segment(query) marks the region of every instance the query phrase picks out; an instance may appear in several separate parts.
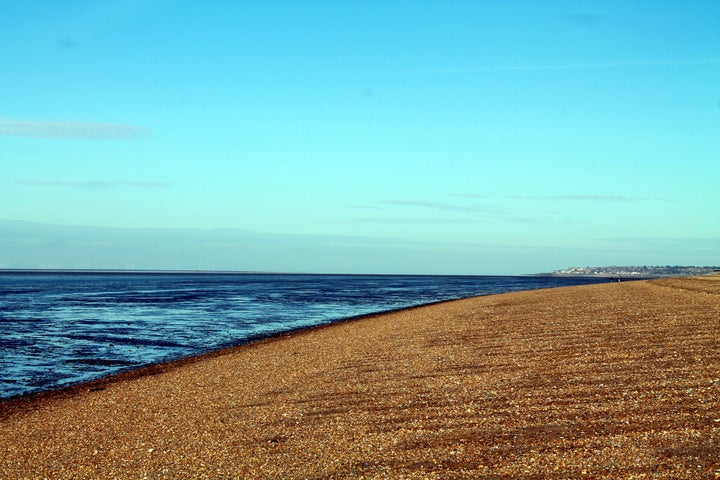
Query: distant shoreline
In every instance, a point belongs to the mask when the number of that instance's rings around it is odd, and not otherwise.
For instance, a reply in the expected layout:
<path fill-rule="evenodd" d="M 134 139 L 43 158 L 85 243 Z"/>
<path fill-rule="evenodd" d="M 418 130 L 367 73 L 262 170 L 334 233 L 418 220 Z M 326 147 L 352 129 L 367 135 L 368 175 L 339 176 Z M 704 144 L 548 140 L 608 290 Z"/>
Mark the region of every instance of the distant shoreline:
<path fill-rule="evenodd" d="M 155 269 L 85 269 L 63 268 L 0 268 L 0 275 L 7 274 L 29 275 L 34 274 L 93 275 L 243 275 L 293 275 L 316 276 L 380 276 L 385 277 L 396 276 L 441 277 L 558 277 L 585 278 L 601 278 L 631 280 L 709 275 L 720 272 L 720 266 L 675 266 L 671 267 L 649 266 L 611 266 L 607 267 L 576 267 L 548 272 L 513 274 L 444 274 L 422 273 L 340 273 L 306 272 L 285 272 L 229 270 Z"/>
<path fill-rule="evenodd" d="M 225 271 L 203 270 L 170 270 L 136 269 L 29 269 L 21 268 L 23 269 L 0 269 L 0 274 L 98 274 L 102 275 L 107 274 L 151 274 L 155 275 L 159 274 L 176 275 L 196 274 L 229 275 L 252 275 L 275 274 L 287 274 L 283 272 L 265 272 L 243 271 Z"/>
<path fill-rule="evenodd" d="M 423 277 L 516 277 L 539 276 L 556 276 L 551 273 L 529 274 L 434 274 L 412 273 L 328 273 L 306 272 L 287 272 L 212 270 L 147 270 L 141 269 L 135 270 L 127 269 L 0 269 L 0 274 L 56 274 L 79 275 L 173 275 L 287 275 L 310 276 L 371 276 L 384 277 L 401 276 L 406 277 L 410 276 Z"/>
<path fill-rule="evenodd" d="M 676 277 L 701 276 L 720 272 L 720 267 L 716 266 L 682 266 L 678 265 L 672 266 L 668 265 L 664 266 L 638 265 L 614 265 L 610 266 L 580 267 L 571 267 L 550 272 L 547 274 L 552 276 L 575 277 L 590 277 L 594 278 L 601 277 L 646 279 Z"/>
<path fill-rule="evenodd" d="M 564 278 L 599 278 L 616 279 L 620 278 L 630 280 L 643 280 L 659 278 L 672 278 L 681 276 L 683 275 L 663 274 L 608 274 L 604 273 L 594 274 L 578 274 L 556 273 L 542 273 L 537 276 L 561 277 Z"/>

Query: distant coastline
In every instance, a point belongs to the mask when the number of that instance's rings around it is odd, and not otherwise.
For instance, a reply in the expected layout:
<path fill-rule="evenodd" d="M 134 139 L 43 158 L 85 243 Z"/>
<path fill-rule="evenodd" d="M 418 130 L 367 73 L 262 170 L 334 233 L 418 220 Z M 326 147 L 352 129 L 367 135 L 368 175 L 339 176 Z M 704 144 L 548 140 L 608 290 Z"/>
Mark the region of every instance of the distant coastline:
<path fill-rule="evenodd" d="M 62 268 L 0 268 L 0 274 L 52 274 L 75 275 L 291 275 L 322 276 L 401 276 L 458 277 L 467 276 L 492 277 L 505 276 L 509 277 L 536 276 L 565 277 L 592 277 L 648 279 L 655 278 L 689 276 L 697 276 L 720 273 L 720 266 L 602 266 L 598 267 L 569 267 L 548 272 L 517 274 L 447 274 L 357 273 L 278 272 L 264 271 L 218 270 L 203 270 L 181 269 L 174 270 L 156 269 L 84 269 Z"/>
<path fill-rule="evenodd" d="M 220 270 L 173 270 L 151 269 L 90 269 L 54 268 L 1 268 L 0 274 L 76 274 L 80 275 L 85 274 L 109 275 L 114 274 L 149 275 L 185 275 L 196 274 L 229 275 L 243 275 L 280 274 L 284 274 L 281 272 L 266 272 L 244 271 Z"/>
<path fill-rule="evenodd" d="M 292 271 L 254 271 L 232 270 L 152 269 L 111 269 L 55 268 L 0 268 L 0 274 L 18 274 L 55 275 L 59 274 L 66 275 L 226 275 L 230 276 L 237 275 L 287 275 L 310 276 L 326 276 L 391 277 L 395 276 L 406 277 L 511 277 L 536 276 L 556 276 L 551 273 L 533 274 L 479 274 L 422 273 L 335 273 Z"/>
<path fill-rule="evenodd" d="M 720 266 L 679 266 L 614 266 L 592 267 L 571 267 L 546 273 L 542 273 L 537 275 L 566 276 L 600 277 L 617 278 L 652 278 L 705 275 L 720 272 Z"/>

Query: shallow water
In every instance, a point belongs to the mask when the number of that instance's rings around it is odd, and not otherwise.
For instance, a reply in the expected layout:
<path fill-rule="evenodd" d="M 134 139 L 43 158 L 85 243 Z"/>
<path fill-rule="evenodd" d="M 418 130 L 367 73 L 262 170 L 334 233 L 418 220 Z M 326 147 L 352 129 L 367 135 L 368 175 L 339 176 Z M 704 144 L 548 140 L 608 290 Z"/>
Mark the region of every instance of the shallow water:
<path fill-rule="evenodd" d="M 445 300 L 513 291 L 593 283 L 605 280 L 581 278 L 486 276 L 381 276 L 218 274 L 30 274 L 0 273 L 0 399 L 71 385 L 131 369 L 240 344 L 270 335 L 356 316 Z"/>

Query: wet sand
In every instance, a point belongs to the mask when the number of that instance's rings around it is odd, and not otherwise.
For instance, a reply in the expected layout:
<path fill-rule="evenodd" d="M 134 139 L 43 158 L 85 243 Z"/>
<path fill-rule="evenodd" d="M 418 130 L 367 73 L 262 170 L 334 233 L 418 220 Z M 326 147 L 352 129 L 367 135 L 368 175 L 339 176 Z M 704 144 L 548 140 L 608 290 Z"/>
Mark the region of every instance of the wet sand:
<path fill-rule="evenodd" d="M 0 478 L 602 478 L 720 478 L 720 276 L 614 283 L 504 294 L 445 303 L 366 318 L 284 336 L 55 393 L 0 404 Z"/>

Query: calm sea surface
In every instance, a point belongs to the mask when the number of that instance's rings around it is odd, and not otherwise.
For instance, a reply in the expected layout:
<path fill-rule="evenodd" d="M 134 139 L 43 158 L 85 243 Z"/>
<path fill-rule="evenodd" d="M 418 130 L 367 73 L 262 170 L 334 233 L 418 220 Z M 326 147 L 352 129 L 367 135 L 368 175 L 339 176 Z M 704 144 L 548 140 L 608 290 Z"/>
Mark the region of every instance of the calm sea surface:
<path fill-rule="evenodd" d="M 0 399 L 66 386 L 139 367 L 201 353 L 304 327 L 328 323 L 354 316 L 445 300 L 513 291 L 593 283 L 604 280 L 551 277 L 471 276 L 381 276 L 210 274 L 36 274 L 0 273 Z"/>

